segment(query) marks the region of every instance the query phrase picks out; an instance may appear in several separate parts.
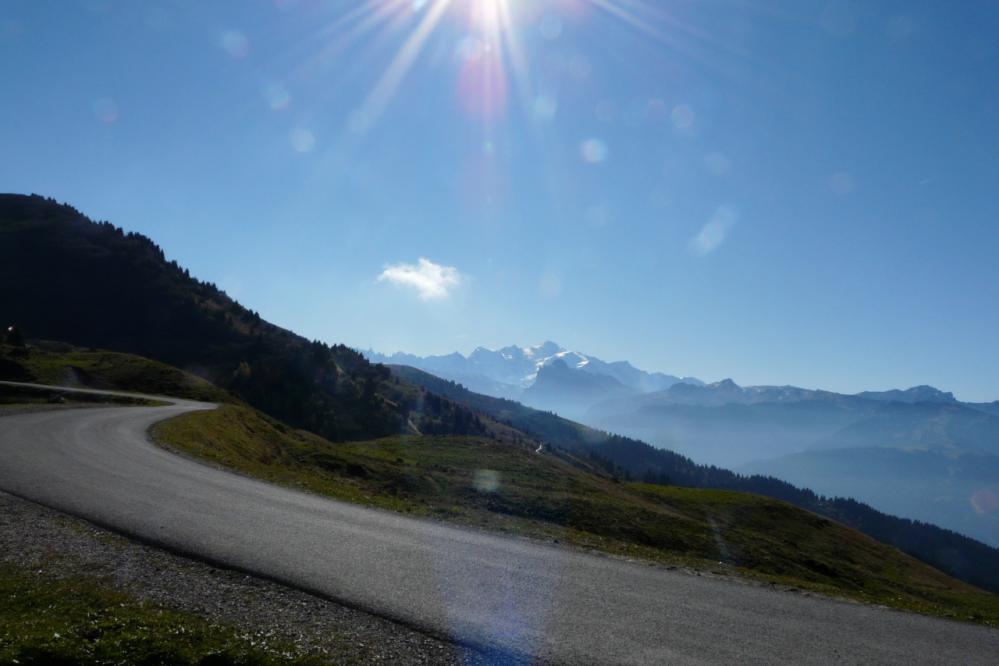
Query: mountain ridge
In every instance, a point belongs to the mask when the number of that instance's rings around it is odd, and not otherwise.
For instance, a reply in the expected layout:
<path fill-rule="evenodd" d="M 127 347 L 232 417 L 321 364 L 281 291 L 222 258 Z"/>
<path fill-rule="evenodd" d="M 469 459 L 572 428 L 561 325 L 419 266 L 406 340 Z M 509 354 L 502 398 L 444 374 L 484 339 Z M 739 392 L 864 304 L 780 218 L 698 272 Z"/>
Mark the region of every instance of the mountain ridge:
<path fill-rule="evenodd" d="M 904 389 L 868 390 L 852 393 L 843 393 L 822 389 L 810 389 L 792 385 L 740 385 L 730 378 L 708 383 L 694 377 L 683 377 L 660 372 L 641 370 L 626 360 L 608 362 L 591 355 L 567 349 L 555 342 L 548 340 L 537 345 L 526 347 L 511 345 L 497 349 L 478 346 L 466 356 L 457 351 L 448 354 L 423 356 L 401 351 L 385 354 L 369 349 L 359 351 L 369 360 L 390 365 L 408 365 L 475 388 L 475 383 L 496 384 L 490 395 L 513 399 L 523 394 L 536 380 L 539 369 L 558 360 L 575 369 L 608 376 L 643 396 L 667 396 L 675 402 L 716 405 L 814 399 L 857 399 L 881 402 L 899 402 L 913 404 L 923 402 L 958 404 L 989 412 L 999 411 L 999 402 L 973 403 L 959 401 L 953 393 L 927 385 L 918 385 Z"/>
<path fill-rule="evenodd" d="M 607 432 L 614 432 L 684 454 L 699 462 L 767 474 L 806 487 L 821 488 L 825 493 L 853 496 L 885 511 L 929 520 L 998 546 L 999 540 L 991 501 L 971 503 L 969 497 L 999 497 L 999 478 L 988 484 L 974 474 L 974 466 L 961 461 L 978 460 L 991 469 L 990 455 L 999 462 L 999 403 L 963 403 L 951 393 L 928 385 L 850 394 L 786 385 L 741 386 L 730 378 L 708 383 L 674 382 L 664 389 L 642 392 L 633 382 L 629 388 L 604 371 L 604 367 L 548 341 L 533 348 L 508 347 L 494 352 L 479 347 L 474 354 L 478 358 L 524 357 L 542 350 L 548 354 L 528 387 L 520 390 L 510 385 L 495 387 L 483 373 L 475 377 L 429 370 L 483 394 L 520 401 L 534 408 L 550 411 Z M 828 451 L 837 451 L 844 462 L 836 468 L 846 470 L 838 491 L 836 481 L 820 471 Z M 913 463 L 931 456 L 937 461 L 954 460 L 950 477 L 941 479 L 929 465 Z M 880 483 L 872 480 L 865 467 L 878 470 L 883 476 Z M 419 356 L 396 357 L 408 366 Z M 891 454 L 898 463 L 895 467 L 882 463 Z M 851 478 L 868 478 L 867 484 L 851 483 Z M 924 493 L 911 491 L 919 486 L 933 491 Z M 462 355 L 449 357 L 463 364 Z M 876 450 L 892 449 L 897 455 Z"/>
<path fill-rule="evenodd" d="M 421 356 L 404 352 L 383 354 L 370 349 L 360 351 L 369 360 L 386 364 L 407 365 L 456 381 L 464 379 L 475 389 L 475 382 L 486 380 L 503 385 L 502 392 L 509 394 L 497 397 L 515 397 L 533 384 L 540 369 L 560 359 L 570 367 L 589 373 L 607 375 L 638 392 L 661 390 L 677 383 L 703 384 L 702 380 L 692 377 L 681 377 L 665 373 L 641 370 L 625 360 L 608 362 L 589 354 L 570 350 L 551 340 L 547 340 L 537 345 L 525 347 L 510 345 L 496 349 L 479 346 L 466 356 L 457 351 L 449 354 Z"/>

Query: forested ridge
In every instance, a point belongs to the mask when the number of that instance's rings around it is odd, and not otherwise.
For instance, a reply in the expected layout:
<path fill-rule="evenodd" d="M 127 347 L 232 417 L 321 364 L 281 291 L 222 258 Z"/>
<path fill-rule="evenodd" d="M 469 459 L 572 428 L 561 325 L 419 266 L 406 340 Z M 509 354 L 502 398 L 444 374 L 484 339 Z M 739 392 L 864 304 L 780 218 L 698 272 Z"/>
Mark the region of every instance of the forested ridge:
<path fill-rule="evenodd" d="M 104 222 L 93 222 L 72 207 L 38 196 L 0 195 L 0 315 L 29 337 L 65 341 L 77 345 L 138 354 L 187 370 L 225 388 L 255 407 L 289 423 L 337 441 L 398 434 L 414 429 L 461 434 L 481 433 L 483 425 L 468 409 L 441 400 L 426 400 L 424 390 L 393 379 L 386 367 L 372 364 L 351 348 L 311 341 L 263 320 L 258 313 L 246 308 L 211 283 L 199 281 L 177 263 L 166 259 L 163 250 L 147 237 Z"/>

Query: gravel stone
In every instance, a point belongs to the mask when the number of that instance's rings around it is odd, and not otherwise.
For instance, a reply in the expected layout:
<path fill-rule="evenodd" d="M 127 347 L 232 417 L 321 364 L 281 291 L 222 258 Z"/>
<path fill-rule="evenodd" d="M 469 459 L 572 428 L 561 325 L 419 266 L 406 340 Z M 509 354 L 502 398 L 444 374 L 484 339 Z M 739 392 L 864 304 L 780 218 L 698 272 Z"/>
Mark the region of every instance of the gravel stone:
<path fill-rule="evenodd" d="M 0 491 L 0 561 L 58 577 L 95 576 L 104 579 L 114 589 L 152 603 L 205 618 L 211 622 L 228 625 L 248 634 L 265 634 L 293 642 L 300 654 L 326 655 L 334 663 L 449 664 L 491 664 L 489 657 L 466 647 L 449 643 L 393 622 L 285 586 L 162 551 L 95 526 L 90 523 Z"/>

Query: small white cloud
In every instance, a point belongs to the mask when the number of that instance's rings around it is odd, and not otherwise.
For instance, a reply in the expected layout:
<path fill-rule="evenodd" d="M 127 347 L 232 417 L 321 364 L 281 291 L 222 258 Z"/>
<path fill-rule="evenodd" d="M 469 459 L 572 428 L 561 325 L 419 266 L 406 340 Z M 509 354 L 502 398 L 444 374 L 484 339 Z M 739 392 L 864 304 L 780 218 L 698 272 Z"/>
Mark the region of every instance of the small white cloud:
<path fill-rule="evenodd" d="M 730 229 L 736 222 L 738 217 L 736 211 L 728 206 L 720 206 L 712 217 L 695 237 L 691 239 L 689 246 L 691 252 L 699 256 L 703 256 L 711 252 L 724 242 Z"/>
<path fill-rule="evenodd" d="M 422 300 L 437 300 L 449 297 L 451 290 L 461 284 L 462 276 L 456 268 L 437 264 L 425 258 L 420 257 L 417 264 L 400 263 L 387 266 L 377 278 L 377 282 L 387 282 L 396 285 L 415 289 Z"/>

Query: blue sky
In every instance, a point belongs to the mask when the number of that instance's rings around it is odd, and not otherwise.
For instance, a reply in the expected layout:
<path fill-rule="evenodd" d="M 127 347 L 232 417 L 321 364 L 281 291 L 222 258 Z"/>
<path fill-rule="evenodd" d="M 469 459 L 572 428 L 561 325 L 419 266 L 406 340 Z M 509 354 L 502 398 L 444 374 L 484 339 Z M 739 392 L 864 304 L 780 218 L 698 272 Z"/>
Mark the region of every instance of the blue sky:
<path fill-rule="evenodd" d="M 71 203 L 90 216 L 150 235 L 176 260 L 277 323 L 314 338 L 384 351 L 437 353 L 550 339 L 609 360 L 626 358 L 643 368 L 746 383 L 785 383 L 847 391 L 930 383 L 972 400 L 999 399 L 999 29 L 999 5 L 991 2 L 938 2 L 554 0 L 452 0 L 169 2 L 3 0 L 0 4 L 0 190 L 41 193 Z"/>

